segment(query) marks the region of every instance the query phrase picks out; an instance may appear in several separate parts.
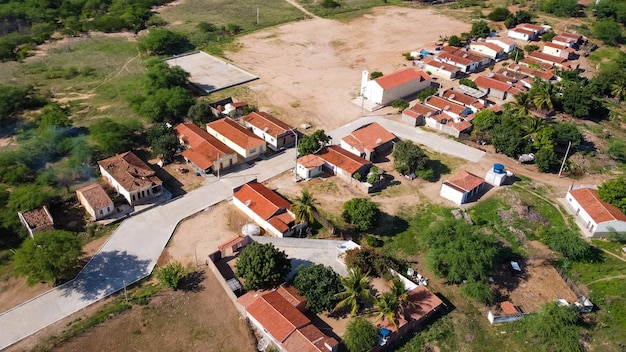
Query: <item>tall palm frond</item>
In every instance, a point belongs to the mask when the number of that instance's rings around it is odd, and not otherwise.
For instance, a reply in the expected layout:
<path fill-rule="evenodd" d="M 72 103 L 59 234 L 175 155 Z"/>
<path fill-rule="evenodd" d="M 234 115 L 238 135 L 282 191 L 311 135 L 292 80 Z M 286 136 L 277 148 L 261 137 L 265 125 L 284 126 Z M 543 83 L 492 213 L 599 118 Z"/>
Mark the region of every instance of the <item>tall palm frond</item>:
<path fill-rule="evenodd" d="M 303 190 L 301 196 L 297 197 L 292 205 L 292 210 L 294 213 L 296 218 L 296 222 L 300 223 L 304 221 L 311 223 L 315 221 L 313 213 L 315 210 L 317 205 L 319 205 L 318 201 L 314 198 L 310 192 Z"/>
<path fill-rule="evenodd" d="M 372 302 L 373 298 L 370 291 L 370 283 L 368 274 L 363 274 L 361 270 L 357 268 L 350 271 L 347 277 L 342 277 L 341 281 L 345 291 L 338 293 L 333 297 L 339 300 L 334 310 L 335 311 L 348 307 L 350 308 L 350 315 L 355 316 L 358 312 L 362 304 L 366 302 Z"/>

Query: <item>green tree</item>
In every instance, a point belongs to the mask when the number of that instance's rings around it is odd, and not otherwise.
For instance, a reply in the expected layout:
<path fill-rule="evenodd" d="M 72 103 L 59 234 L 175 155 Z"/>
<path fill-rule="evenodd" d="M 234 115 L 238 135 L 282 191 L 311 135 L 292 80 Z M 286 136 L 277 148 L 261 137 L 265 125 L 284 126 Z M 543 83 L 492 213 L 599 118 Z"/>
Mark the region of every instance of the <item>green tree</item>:
<path fill-rule="evenodd" d="M 120 123 L 108 118 L 101 118 L 90 125 L 89 130 L 92 141 L 96 144 L 96 149 L 108 156 L 127 151 L 133 143 L 133 137 L 139 126 L 134 123 Z"/>
<path fill-rule="evenodd" d="M 540 2 L 539 7 L 542 11 L 553 14 L 559 17 L 573 17 L 579 10 L 579 6 L 577 0 L 544 0 Z"/>
<path fill-rule="evenodd" d="M 592 114 L 592 112 L 598 109 L 598 103 L 595 99 L 594 86 L 580 82 L 567 82 L 564 86 L 561 100 L 563 111 L 577 118 L 585 118 Z"/>
<path fill-rule="evenodd" d="M 532 105 L 532 100 L 530 94 L 527 92 L 522 92 L 514 96 L 515 101 L 509 104 L 515 114 L 521 117 L 525 117 L 529 115 L 529 110 Z"/>
<path fill-rule="evenodd" d="M 501 152 L 510 157 L 516 157 L 527 150 L 524 149 L 525 146 L 523 142 L 521 130 L 518 125 L 507 123 L 496 124 L 490 132 L 490 136 L 491 142 L 497 152 Z"/>
<path fill-rule="evenodd" d="M 188 91 L 180 86 L 168 89 L 163 88 L 157 90 L 146 97 L 141 97 L 139 101 L 135 102 L 135 109 L 142 115 L 154 122 L 162 122 L 168 120 L 175 120 L 185 115 L 194 102 Z"/>
<path fill-rule="evenodd" d="M 349 352 L 366 352 L 368 351 L 377 344 L 378 334 L 376 327 L 366 319 L 358 317 L 350 320 L 346 327 L 346 331 L 343 337 L 343 341 Z"/>
<path fill-rule="evenodd" d="M 608 144 L 607 153 L 612 159 L 623 162 L 626 162 L 626 142 L 619 138 L 613 137 L 608 139 Z"/>
<path fill-rule="evenodd" d="M 293 280 L 294 286 L 298 291 L 299 294 L 304 295 L 307 299 L 307 309 L 312 312 L 318 314 L 324 311 L 329 311 L 335 307 L 335 295 L 342 291 L 343 286 L 339 275 L 330 267 L 319 264 L 313 264 L 309 266 L 299 266 Z"/>
<path fill-rule="evenodd" d="M 507 18 L 514 15 L 506 8 L 498 7 L 491 12 L 487 15 L 487 18 L 492 21 L 503 21 Z"/>
<path fill-rule="evenodd" d="M 153 155 L 161 159 L 164 163 L 168 163 L 172 162 L 178 146 L 179 146 L 179 141 L 173 129 L 168 127 L 165 123 L 157 123 L 149 128 L 146 132 L 147 136 L 147 140 L 151 147 Z"/>
<path fill-rule="evenodd" d="M 470 35 L 474 37 L 487 37 L 490 35 L 491 31 L 487 22 L 483 21 L 478 21 L 473 23 L 470 31 Z"/>
<path fill-rule="evenodd" d="M 421 91 L 417 94 L 417 99 L 422 102 L 424 102 L 427 98 L 436 94 L 437 93 L 437 89 L 433 87 L 429 87 Z"/>
<path fill-rule="evenodd" d="M 593 36 L 601 40 L 608 45 L 615 45 L 621 42 L 622 36 L 622 30 L 619 24 L 612 19 L 603 19 L 594 21 L 592 25 L 592 32 Z"/>
<path fill-rule="evenodd" d="M 626 177 L 622 176 L 603 182 L 602 184 L 598 189 L 598 196 L 604 201 L 618 208 L 623 212 L 626 213 Z"/>
<path fill-rule="evenodd" d="M 492 129 L 499 121 L 498 116 L 492 111 L 488 109 L 485 109 L 478 112 L 473 120 L 474 130 L 481 131 L 488 131 Z"/>
<path fill-rule="evenodd" d="M 379 71 L 374 71 L 370 73 L 370 75 L 369 79 L 371 80 L 375 80 L 375 79 L 383 76 L 383 73 Z"/>
<path fill-rule="evenodd" d="M 3 85 L 0 85 L 0 121 L 4 121 L 11 117 L 16 113 L 20 111 L 29 104 L 29 95 L 32 91 L 32 87 L 19 87 Z"/>
<path fill-rule="evenodd" d="M 171 55 L 183 53 L 193 47 L 185 35 L 176 33 L 164 28 L 154 28 L 149 31 L 149 33 L 141 38 L 139 44 L 140 48 L 153 55 Z"/>
<path fill-rule="evenodd" d="M 60 279 L 65 279 L 75 274 L 75 271 L 83 254 L 80 240 L 76 234 L 71 232 L 59 230 L 54 230 L 37 233 L 34 239 L 29 237 L 24 242 L 15 252 L 13 257 L 15 265 L 15 272 L 19 275 L 26 276 L 28 285 L 31 286 L 39 282 L 54 282 Z"/>
<path fill-rule="evenodd" d="M 364 231 L 375 226 L 380 215 L 379 207 L 377 203 L 373 202 L 367 198 L 353 198 L 343 204 L 342 218 L 348 223 L 352 224 L 358 230 Z"/>
<path fill-rule="evenodd" d="M 468 78 L 463 78 L 459 80 L 459 84 L 467 86 L 471 88 L 478 89 L 477 85 L 470 79 Z"/>
<path fill-rule="evenodd" d="M 298 155 L 302 156 L 314 153 L 331 141 L 331 136 L 326 135 L 324 130 L 316 130 L 313 134 L 309 136 L 305 136 L 300 139 L 298 143 Z"/>
<path fill-rule="evenodd" d="M 460 37 L 456 35 L 451 35 L 448 39 L 448 43 L 450 46 L 457 47 L 461 47 L 462 45 L 462 41 Z"/>
<path fill-rule="evenodd" d="M 247 290 L 253 290 L 272 287 L 282 282 L 291 269 L 291 261 L 284 252 L 279 250 L 271 244 L 262 244 L 254 242 L 244 248 L 240 254 L 236 266 L 236 275 L 244 279 L 244 288 Z"/>
<path fill-rule="evenodd" d="M 409 300 L 404 284 L 397 276 L 393 276 L 392 283 L 389 287 L 390 291 L 383 293 L 381 296 L 374 299 L 374 306 L 377 312 L 377 320 L 382 321 L 386 318 L 397 330 L 398 328 L 397 321 L 401 318 L 404 311 L 412 304 Z"/>
<path fill-rule="evenodd" d="M 350 315 L 355 316 L 364 303 L 372 302 L 373 298 L 370 291 L 370 284 L 368 274 L 364 274 L 361 270 L 357 268 L 351 269 L 346 277 L 341 277 L 341 283 L 343 286 L 343 291 L 336 294 L 334 297 L 338 301 L 334 309 L 336 311 L 346 308 L 350 308 Z"/>
<path fill-rule="evenodd" d="M 156 269 L 155 275 L 157 279 L 163 286 L 168 287 L 174 290 L 178 290 L 180 280 L 184 278 L 187 274 L 186 270 L 180 262 L 172 262 L 164 266 Z"/>
<path fill-rule="evenodd" d="M 20 186 L 15 188 L 11 191 L 8 199 L 7 206 L 12 212 L 12 216 L 17 217 L 17 211 L 29 211 L 46 204 L 51 199 L 51 195 L 47 192 L 45 188 L 35 184 L 27 184 L 29 185 Z"/>
<path fill-rule="evenodd" d="M 578 312 L 571 306 L 562 307 L 556 302 L 552 301 L 544 304 L 539 312 L 534 314 L 529 315 L 519 322 L 515 323 L 519 329 L 521 339 L 535 350 L 542 352 L 555 351 L 580 352 L 584 350 L 581 344 L 579 336 L 580 329 L 578 323 L 580 318 Z"/>
<path fill-rule="evenodd" d="M 495 297 L 494 293 L 492 289 L 489 284 L 483 281 L 469 281 L 462 284 L 461 289 L 462 292 L 466 297 L 479 302 L 489 305 L 494 303 Z"/>
<path fill-rule="evenodd" d="M 544 109 L 553 110 L 555 105 L 556 99 L 556 91 L 554 86 L 552 83 L 543 81 L 539 78 L 535 78 L 530 90 L 530 94 L 532 98 L 533 103 L 537 109 Z"/>
<path fill-rule="evenodd" d="M 556 32 L 552 31 L 550 31 L 543 33 L 541 36 L 541 40 L 544 42 L 551 42 L 553 38 L 557 35 Z"/>
<path fill-rule="evenodd" d="M 397 99 L 393 101 L 392 106 L 400 111 L 402 111 L 409 107 L 409 103 L 406 100 L 402 99 Z"/>
<path fill-rule="evenodd" d="M 427 167 L 429 160 L 422 148 L 415 144 L 409 140 L 403 140 L 394 144 L 392 155 L 394 159 L 394 169 L 400 173 L 406 175 L 423 170 Z"/>
<path fill-rule="evenodd" d="M 620 103 L 626 96 L 626 76 L 622 75 L 620 75 L 611 85 L 611 95 L 616 98 L 617 98 Z"/>
<path fill-rule="evenodd" d="M 43 108 L 39 117 L 39 128 L 49 128 L 54 126 L 65 127 L 69 126 L 70 122 L 67 111 L 61 107 L 58 103 L 50 103 Z"/>
<path fill-rule="evenodd" d="M 315 199 L 311 193 L 306 190 L 301 191 L 301 196 L 296 197 L 291 207 L 292 210 L 295 215 L 297 223 L 305 222 L 310 224 L 316 220 L 313 215 L 319 202 Z"/>
<path fill-rule="evenodd" d="M 178 66 L 171 66 L 165 62 L 157 59 L 152 59 L 147 63 L 146 85 L 150 91 L 155 91 L 162 88 L 166 88 L 167 89 L 177 87 L 184 87 L 187 85 L 190 74 Z"/>
<path fill-rule="evenodd" d="M 590 258 L 593 253 L 592 248 L 589 243 L 582 239 L 578 233 L 566 228 L 556 227 L 542 227 L 537 232 L 537 236 L 547 245 L 553 250 L 559 252 L 564 257 L 572 261 L 584 261 Z"/>
<path fill-rule="evenodd" d="M 534 44 L 524 45 L 524 50 L 529 53 L 531 53 L 540 49 L 541 48 L 537 45 Z"/>
<path fill-rule="evenodd" d="M 190 107 L 187 113 L 187 117 L 191 119 L 194 124 L 201 125 L 216 120 L 211 109 L 210 102 L 205 99 L 197 99 L 195 104 Z"/>

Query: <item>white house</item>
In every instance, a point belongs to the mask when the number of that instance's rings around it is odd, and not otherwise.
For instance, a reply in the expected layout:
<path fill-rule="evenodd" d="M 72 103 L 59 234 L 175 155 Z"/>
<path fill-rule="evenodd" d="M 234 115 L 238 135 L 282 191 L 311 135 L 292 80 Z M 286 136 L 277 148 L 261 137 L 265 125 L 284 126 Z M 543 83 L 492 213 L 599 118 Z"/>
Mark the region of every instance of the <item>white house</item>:
<path fill-rule="evenodd" d="M 296 172 L 297 176 L 305 180 L 317 177 L 323 172 L 324 160 L 313 154 L 308 154 L 298 159 L 297 162 Z"/>
<path fill-rule="evenodd" d="M 626 215 L 614 206 L 600 199 L 596 189 L 588 187 L 571 188 L 566 195 L 566 202 L 574 214 L 579 225 L 587 237 L 604 237 L 613 230 L 619 232 L 626 232 Z"/>
<path fill-rule="evenodd" d="M 100 184 L 95 183 L 84 187 L 76 191 L 77 197 L 79 201 L 90 215 L 94 221 L 102 219 L 115 212 L 114 204 Z"/>
<path fill-rule="evenodd" d="M 445 63 L 458 67 L 461 71 L 465 73 L 472 72 L 478 69 L 478 63 L 466 57 L 468 54 L 464 54 L 465 57 L 452 54 L 448 52 L 442 52 L 437 56 L 435 58 L 436 60 Z"/>
<path fill-rule="evenodd" d="M 233 190 L 233 204 L 251 218 L 262 228 L 268 233 L 274 236 L 281 237 L 287 237 L 293 235 L 294 231 L 295 216 L 290 210 L 290 203 L 279 195 L 269 189 L 265 186 L 253 180 Z"/>
<path fill-rule="evenodd" d="M 331 145 L 321 149 L 316 155 L 324 161 L 324 166 L 335 175 L 347 182 L 352 183 L 354 179 L 352 178 L 358 173 L 363 178 L 367 176 L 369 171 L 372 166 L 371 162 L 353 154 L 350 152 L 336 145 Z"/>
<path fill-rule="evenodd" d="M 431 82 L 431 77 L 423 71 L 417 71 L 411 68 L 409 68 L 379 77 L 373 80 L 369 80 L 369 71 L 362 71 L 361 88 L 361 93 L 364 98 L 381 105 L 387 105 L 398 99 L 414 94 L 429 87 Z"/>
<path fill-rule="evenodd" d="M 567 46 L 561 44 L 557 44 L 552 42 L 549 42 L 544 44 L 542 51 L 542 53 L 562 58 L 569 59 L 573 53 L 573 49 Z"/>
<path fill-rule="evenodd" d="M 416 103 L 416 104 L 404 110 L 402 114 L 401 121 L 406 123 L 414 127 L 417 126 L 421 126 L 425 124 L 425 119 L 436 115 L 441 112 L 437 109 L 424 105 L 420 103 Z"/>
<path fill-rule="evenodd" d="M 516 48 L 516 44 L 515 41 L 502 37 L 489 37 L 485 39 L 485 43 L 490 43 L 495 44 L 499 46 L 503 49 L 505 53 L 509 53 L 513 52 Z"/>
<path fill-rule="evenodd" d="M 116 191 L 124 196 L 130 205 L 136 205 L 159 196 L 163 194 L 163 190 L 162 181 L 158 178 L 153 170 L 131 151 L 116 155 L 98 162 L 100 171 L 103 177 Z"/>
<path fill-rule="evenodd" d="M 518 27 L 513 28 L 509 29 L 508 28 L 507 35 L 509 38 L 521 40 L 526 41 L 531 41 L 537 39 L 537 32 L 532 30 L 527 29 Z"/>
<path fill-rule="evenodd" d="M 266 145 L 264 140 L 255 135 L 254 133 L 240 125 L 236 122 L 229 118 L 224 118 L 208 123 L 206 127 L 208 133 L 222 142 L 237 153 L 246 161 L 253 160 L 258 158 L 265 153 L 265 149 Z"/>
<path fill-rule="evenodd" d="M 471 42 L 470 45 L 470 50 L 477 52 L 490 58 L 491 59 L 495 60 L 501 57 L 504 53 L 504 49 L 499 46 L 499 45 L 491 43 L 485 42 Z"/>
<path fill-rule="evenodd" d="M 393 143 L 396 139 L 396 136 L 391 133 L 379 124 L 374 122 L 360 127 L 352 132 L 347 136 L 341 139 L 340 146 L 344 149 L 367 160 L 372 161 L 379 157 L 383 157 L 390 153 L 393 147 Z"/>
<path fill-rule="evenodd" d="M 461 205 L 469 201 L 481 191 L 484 183 L 484 180 L 480 177 L 464 170 L 443 183 L 440 192 L 440 196 L 449 200 L 458 205 Z"/>
<path fill-rule="evenodd" d="M 426 71 L 435 76 L 445 79 L 450 80 L 456 77 L 460 73 L 460 68 L 454 65 L 438 61 L 431 58 L 427 58 L 422 61 L 421 68 Z"/>
<path fill-rule="evenodd" d="M 293 127 L 271 115 L 265 112 L 253 112 L 243 117 L 244 126 L 251 129 L 253 133 L 259 137 L 264 139 L 269 147 L 275 151 L 295 145 L 297 132 Z"/>

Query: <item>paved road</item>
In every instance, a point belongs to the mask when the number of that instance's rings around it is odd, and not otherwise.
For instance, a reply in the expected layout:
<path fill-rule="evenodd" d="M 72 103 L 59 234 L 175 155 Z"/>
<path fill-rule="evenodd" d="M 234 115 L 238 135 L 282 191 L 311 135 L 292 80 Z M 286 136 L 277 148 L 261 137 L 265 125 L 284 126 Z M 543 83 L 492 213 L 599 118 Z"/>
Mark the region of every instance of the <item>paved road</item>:
<path fill-rule="evenodd" d="M 355 129 L 365 124 L 373 122 L 377 122 L 401 139 L 409 139 L 419 144 L 421 144 L 435 151 L 447 154 L 467 160 L 471 162 L 478 162 L 485 154 L 485 152 L 431 132 L 388 119 L 378 115 L 368 115 L 340 127 L 329 133 L 333 138 L 333 143 L 339 144 L 341 139 Z"/>
<path fill-rule="evenodd" d="M 136 282 L 151 273 L 159 257 L 179 222 L 185 218 L 193 214 L 232 196 L 232 189 L 255 178 L 261 182 L 294 167 L 295 150 L 291 149 L 271 159 L 256 163 L 253 167 L 226 175 L 220 179 L 209 178 L 206 185 L 166 204 L 154 208 L 124 221 L 99 251 L 74 280 L 49 291 L 7 311 L 0 314 L 0 350 L 5 348 L 51 324 L 98 301 L 122 289 L 126 285 Z"/>

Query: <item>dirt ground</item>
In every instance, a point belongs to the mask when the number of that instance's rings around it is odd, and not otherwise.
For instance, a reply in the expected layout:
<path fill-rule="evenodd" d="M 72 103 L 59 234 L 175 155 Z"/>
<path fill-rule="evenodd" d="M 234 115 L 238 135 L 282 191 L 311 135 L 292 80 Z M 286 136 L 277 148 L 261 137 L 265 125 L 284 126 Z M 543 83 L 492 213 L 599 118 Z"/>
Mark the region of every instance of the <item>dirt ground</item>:
<path fill-rule="evenodd" d="M 238 39 L 241 48 L 235 52 L 227 52 L 227 56 L 236 65 L 257 75 L 260 79 L 247 85 L 255 94 L 253 103 L 263 110 L 269 110 L 287 122 L 297 125 L 307 122 L 321 128 L 331 129 L 354 119 L 360 115 L 360 108 L 349 101 L 359 95 L 361 70 L 378 71 L 388 74 L 410 64 L 401 54 L 435 42 L 442 36 L 468 31 L 471 25 L 432 13 L 430 9 L 422 10 L 394 7 L 380 7 L 365 15 L 349 22 L 341 22 L 318 18 L 293 23 L 256 32 Z"/>

